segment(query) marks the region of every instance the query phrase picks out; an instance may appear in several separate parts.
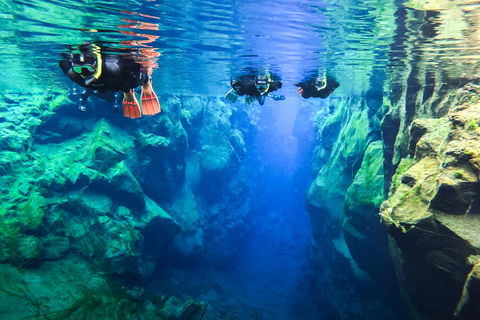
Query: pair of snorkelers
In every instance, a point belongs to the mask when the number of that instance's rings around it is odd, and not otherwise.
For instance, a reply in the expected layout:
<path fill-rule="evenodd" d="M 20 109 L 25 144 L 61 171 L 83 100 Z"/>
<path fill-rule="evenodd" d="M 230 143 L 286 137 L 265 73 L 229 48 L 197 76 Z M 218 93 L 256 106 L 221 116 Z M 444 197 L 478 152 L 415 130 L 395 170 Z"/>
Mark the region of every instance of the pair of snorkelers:
<path fill-rule="evenodd" d="M 282 87 L 282 83 L 279 78 L 273 76 L 268 72 L 266 73 L 261 73 L 256 76 L 251 74 L 249 75 L 244 75 L 236 79 L 232 79 L 230 84 L 232 88 L 225 96 L 226 100 L 233 103 L 237 101 L 239 96 L 245 96 L 245 102 L 248 106 L 256 100 L 262 105 L 263 105 L 268 94 L 281 88 Z M 307 79 L 302 82 L 295 83 L 295 86 L 299 87 L 297 91 L 301 97 L 307 99 L 311 97 L 317 97 L 325 99 L 332 94 L 335 89 L 339 87 L 339 83 L 332 77 L 325 74 L 321 76 L 315 76 Z M 275 100 L 281 100 L 285 99 L 284 96 L 274 95 L 270 96 Z"/>

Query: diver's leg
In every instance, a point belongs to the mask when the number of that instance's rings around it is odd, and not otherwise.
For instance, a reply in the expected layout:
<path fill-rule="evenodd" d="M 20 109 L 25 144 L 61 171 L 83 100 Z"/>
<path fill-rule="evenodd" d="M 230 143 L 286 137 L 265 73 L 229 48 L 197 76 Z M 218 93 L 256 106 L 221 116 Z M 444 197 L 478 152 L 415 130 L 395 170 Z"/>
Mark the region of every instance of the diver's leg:
<path fill-rule="evenodd" d="M 260 105 L 264 105 L 265 101 L 266 95 L 262 95 L 257 97 L 256 98 Z"/>
<path fill-rule="evenodd" d="M 123 108 L 123 112 L 125 117 L 128 117 L 133 119 L 141 117 L 141 110 L 138 102 L 135 95 L 134 89 L 132 89 L 128 92 L 124 93 Z"/>
<path fill-rule="evenodd" d="M 237 101 L 239 96 L 237 91 L 236 90 L 232 88 L 230 91 L 228 91 L 224 98 L 228 101 L 232 103 L 235 103 Z"/>
<path fill-rule="evenodd" d="M 147 80 L 146 83 L 142 84 L 142 93 L 141 98 L 142 110 L 144 115 L 154 115 L 161 112 L 161 110 L 159 102 L 157 96 L 153 90 L 151 77 L 149 76 L 148 82 Z"/>

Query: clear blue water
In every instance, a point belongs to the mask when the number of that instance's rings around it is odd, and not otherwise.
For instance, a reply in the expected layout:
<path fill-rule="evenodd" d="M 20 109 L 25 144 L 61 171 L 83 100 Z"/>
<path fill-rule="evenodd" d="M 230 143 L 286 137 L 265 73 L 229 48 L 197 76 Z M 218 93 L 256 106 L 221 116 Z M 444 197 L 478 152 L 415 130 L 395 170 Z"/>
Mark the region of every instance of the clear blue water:
<path fill-rule="evenodd" d="M 2 47 L 0 52 L 2 63 L 14 66 L 16 79 L 35 81 L 36 88 L 69 84 L 56 66 L 58 53 L 66 50 L 64 46 L 90 42 L 102 42 L 118 47 L 121 41 L 152 41 L 133 48 L 140 49 L 150 49 L 162 54 L 157 60 L 158 67 L 154 73 L 154 80 L 160 94 L 194 94 L 221 95 L 227 90 L 231 75 L 247 67 L 266 68 L 281 75 L 285 85 L 280 94 L 295 95 L 292 85 L 306 74 L 318 71 L 333 71 L 340 82 L 349 84 L 340 89 L 346 94 L 365 89 L 368 76 L 377 70 L 383 70 L 388 61 L 388 56 L 395 32 L 395 13 L 397 6 L 390 2 L 361 1 L 342 4 L 326 1 L 270 1 L 260 2 L 249 0 L 244 1 L 2 1 Z M 2 88 L 18 88 L 8 79 L 2 79 Z"/>
<path fill-rule="evenodd" d="M 72 84 L 58 67 L 58 59 L 67 46 L 90 42 L 104 43 L 113 48 L 129 47 L 138 52 L 140 58 L 154 64 L 153 77 L 154 88 L 160 98 L 172 96 L 222 96 L 230 89 L 229 80 L 248 68 L 267 69 L 281 76 L 284 86 L 278 93 L 286 96 L 286 100 L 274 103 L 270 100 L 258 114 L 258 132 L 251 137 L 254 146 L 252 164 L 257 173 L 251 177 L 262 192 L 256 195 L 257 205 L 250 216 L 247 241 L 239 244 L 239 253 L 231 262 L 216 269 L 193 265 L 174 265 L 151 281 L 148 290 L 161 290 L 168 294 L 208 300 L 215 311 L 205 316 L 206 320 L 215 319 L 222 314 L 228 319 L 311 319 L 307 299 L 308 293 L 304 271 L 307 260 L 311 229 L 304 208 L 304 197 L 311 179 L 311 153 L 314 136 L 313 128 L 295 135 L 294 122 L 298 111 L 305 103 L 297 94 L 293 85 L 311 73 L 328 71 L 342 84 L 333 97 L 343 97 L 362 94 L 376 85 L 371 78 L 384 79 L 387 72 L 400 73 L 409 68 L 409 62 L 423 57 L 426 66 L 443 68 L 478 60 L 479 44 L 463 43 L 453 36 L 444 38 L 441 43 L 432 43 L 432 51 L 405 54 L 404 50 L 416 35 L 413 31 L 399 33 L 397 21 L 408 12 L 400 1 L 314 1 L 201 0 L 151 1 L 39 0 L 25 1 L 0 1 L 0 66 L 3 70 L 0 85 L 1 92 L 39 93 L 58 88 L 71 88 Z M 212 295 L 208 287 L 216 287 L 221 296 Z M 297 125 L 309 127 L 309 121 Z"/>

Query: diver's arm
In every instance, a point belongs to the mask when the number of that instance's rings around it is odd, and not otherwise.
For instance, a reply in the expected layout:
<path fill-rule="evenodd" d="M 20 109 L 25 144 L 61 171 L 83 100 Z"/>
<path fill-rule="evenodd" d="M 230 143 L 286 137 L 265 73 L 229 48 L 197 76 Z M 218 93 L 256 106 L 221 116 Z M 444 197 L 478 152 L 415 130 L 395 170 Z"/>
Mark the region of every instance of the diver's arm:
<path fill-rule="evenodd" d="M 64 59 L 63 59 L 59 61 L 59 65 L 62 70 L 66 76 L 67 76 L 73 81 L 79 85 L 83 87 L 85 87 L 85 80 L 78 74 L 72 71 L 72 62 L 69 56 L 70 55 L 64 55 Z"/>

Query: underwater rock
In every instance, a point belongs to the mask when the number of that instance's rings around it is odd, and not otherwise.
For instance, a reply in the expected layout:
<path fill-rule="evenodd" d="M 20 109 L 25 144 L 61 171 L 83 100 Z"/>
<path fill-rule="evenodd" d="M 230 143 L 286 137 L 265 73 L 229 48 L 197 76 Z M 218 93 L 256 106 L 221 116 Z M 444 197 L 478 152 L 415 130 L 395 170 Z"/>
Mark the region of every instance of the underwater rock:
<path fill-rule="evenodd" d="M 141 211 L 133 211 L 126 207 L 120 206 L 116 208 L 110 196 L 86 192 L 80 196 L 74 193 L 72 200 L 62 205 L 66 211 L 78 216 L 82 221 L 80 225 L 77 218 L 62 218 L 74 250 L 86 257 L 92 262 L 117 274 L 138 274 L 146 267 L 141 264 L 147 263 L 152 256 L 158 258 L 161 252 L 168 252 L 167 248 L 173 243 L 173 237 L 181 231 L 180 227 L 171 216 L 149 198 L 145 197 L 145 209 Z M 78 208 L 76 213 L 73 208 Z"/>
<path fill-rule="evenodd" d="M 18 240 L 18 247 L 16 252 L 15 257 L 20 264 L 16 263 L 16 264 L 21 266 L 26 265 L 32 263 L 37 259 L 43 258 L 44 249 L 39 239 L 32 235 L 22 235 Z"/>
<path fill-rule="evenodd" d="M 165 313 L 169 315 L 168 320 L 172 319 L 173 320 L 201 320 L 206 312 L 207 307 L 207 303 L 196 303 L 192 300 L 188 301 L 185 303 L 181 302 L 179 299 L 173 298 L 164 297 L 162 302 L 163 302 Z"/>
<path fill-rule="evenodd" d="M 42 278 L 56 277 L 47 288 L 53 295 L 37 296 L 37 287 L 33 288 L 33 306 L 24 309 L 25 317 L 35 314 L 52 318 L 87 318 L 93 314 L 106 318 L 109 308 L 117 307 L 125 311 L 125 316 L 119 314 L 118 318 L 133 319 L 139 309 L 132 302 L 140 300 L 145 308 L 159 311 L 158 306 L 143 301 L 140 291 L 128 292 L 118 300 L 111 300 L 108 292 L 96 294 L 94 283 L 100 273 L 122 275 L 147 281 L 156 268 L 175 255 L 194 255 L 205 249 L 205 238 L 209 238 L 210 258 L 223 250 L 230 255 L 235 229 L 242 224 L 248 209 L 251 186 L 245 184 L 244 175 L 249 171 L 240 165 L 247 151 L 242 129 L 234 128 L 231 108 L 223 103 L 220 98 L 171 98 L 163 105 L 165 110 L 158 118 L 143 119 L 135 125 L 119 120 L 98 118 L 100 113 L 84 113 L 78 118 L 70 110 L 63 109 L 57 114 L 45 112 L 46 121 L 33 115 L 25 122 L 25 113 L 13 112 L 14 107 L 3 109 L 13 121 L 1 125 L 3 135 L 11 135 L 7 128 L 18 126 L 18 135 L 2 140 L 0 163 L 5 199 L 1 209 L 7 213 L 0 222 L 0 260 L 21 267 L 29 265 L 28 275 L 51 269 L 52 273 L 42 274 Z M 207 304 L 177 302 L 175 306 L 180 313 L 170 315 L 165 310 L 137 318 L 201 319 Z M 57 270 L 62 268 L 83 281 L 85 292 L 91 292 L 90 296 L 77 295 L 77 282 L 71 282 L 71 298 L 64 298 L 62 285 L 55 289 L 57 279 L 70 280 Z M 81 271 L 89 280 L 77 275 L 70 262 L 71 258 L 81 260 L 82 264 L 100 272 L 94 275 Z M 203 216 L 213 206 L 220 208 L 218 218 L 210 221 Z M 36 298 L 50 301 L 37 310 Z M 187 158 L 189 162 L 188 174 L 194 179 L 185 182 Z M 32 108 L 32 112 L 42 111 L 43 106 Z M 5 313 L 13 320 L 17 314 Z M 18 212 L 19 220 L 10 219 Z M 57 309 L 53 303 L 64 304 Z"/>
<path fill-rule="evenodd" d="M 140 243 L 137 250 L 142 252 L 138 263 L 139 272 L 145 280 L 154 272 L 157 265 L 163 262 L 173 249 L 174 241 L 175 236 L 182 231 L 181 226 L 165 211 L 152 200 L 146 197 L 146 206 L 145 213 L 137 218 L 139 219 L 137 228 L 141 234 Z"/>
<path fill-rule="evenodd" d="M 470 256 L 467 261 L 469 265 L 472 265 L 472 269 L 468 275 L 463 289 L 462 296 L 459 302 L 455 311 L 454 315 L 460 319 L 477 319 L 480 312 L 480 304 L 478 304 L 480 297 L 480 256 Z"/>
<path fill-rule="evenodd" d="M 135 162 L 134 144 L 132 139 L 126 132 L 111 125 L 105 120 L 100 120 L 92 127 L 91 131 L 83 134 L 76 138 L 64 141 L 58 144 L 35 145 L 36 153 L 43 156 L 37 160 L 37 166 L 44 167 L 45 173 L 42 179 L 45 184 L 51 185 L 53 190 L 63 193 L 84 188 L 115 197 L 116 201 L 135 210 L 142 210 L 145 206 L 143 192 L 137 179 L 132 175 L 129 165 Z"/>
<path fill-rule="evenodd" d="M 206 310 L 206 304 L 192 301 L 183 302 L 177 299 L 166 298 L 149 301 L 141 296 L 143 289 L 139 288 L 130 289 L 119 284 L 109 281 L 102 272 L 97 272 L 83 259 L 71 255 L 57 261 L 48 261 L 38 268 L 18 270 L 6 264 L 0 264 L 0 304 L 2 308 L 0 315 L 0 320 L 23 319 L 139 319 L 150 320 L 158 319 L 181 320 L 201 320 Z M 174 299 L 174 304 L 169 302 Z"/>
<path fill-rule="evenodd" d="M 317 174 L 316 178 L 309 188 L 307 198 L 309 203 L 318 207 L 331 206 L 329 209 L 335 216 L 340 217 L 342 213 L 342 208 L 334 204 L 339 203 L 343 203 L 346 191 L 352 182 L 356 171 L 360 168 L 361 162 L 368 144 L 367 139 L 369 131 L 368 108 L 364 108 L 361 99 L 346 99 L 337 105 L 335 113 L 328 116 L 326 123 L 339 122 L 342 129 L 338 131 L 335 142 L 331 148 L 331 155 L 326 163 Z M 352 118 L 342 117 L 348 108 Z M 323 129 L 322 123 L 320 126 L 319 130 Z"/>
<path fill-rule="evenodd" d="M 309 215 L 312 227 L 311 269 L 309 275 L 309 285 L 319 309 L 329 319 L 346 319 L 364 317 L 371 319 L 400 319 L 397 296 L 393 297 L 387 293 L 393 292 L 397 284 L 395 280 L 388 270 L 392 269 L 389 255 L 387 238 L 378 217 L 378 207 L 383 200 L 384 188 L 382 144 L 373 125 L 378 125 L 368 117 L 372 112 L 376 114 L 383 102 L 380 95 L 378 102 L 374 96 L 367 100 L 360 97 L 337 100 L 333 114 L 329 114 L 325 120 L 324 112 L 318 110 L 321 116 L 317 117 L 316 133 L 317 147 L 314 151 L 314 162 L 319 168 L 307 194 L 306 209 Z M 326 146 L 330 149 L 319 148 L 325 127 Z M 381 292 L 375 297 L 364 293 Z M 370 110 L 369 103 L 375 106 L 375 110 Z"/>
<path fill-rule="evenodd" d="M 403 282 L 402 287 L 408 314 L 410 319 L 434 319 L 445 320 L 454 318 L 454 314 L 459 315 L 459 319 L 478 319 L 478 308 L 473 300 L 465 299 L 471 289 L 473 296 L 478 296 L 477 289 L 470 284 L 476 282 L 476 268 L 475 263 L 467 264 L 468 258 L 479 253 L 478 229 L 480 230 L 480 211 L 478 196 L 480 186 L 479 177 L 480 170 L 477 150 L 480 150 L 480 130 L 478 125 L 480 110 L 480 104 L 464 104 L 450 110 L 448 118 L 427 120 L 421 120 L 424 133 L 415 145 L 415 158 L 409 161 L 411 165 L 399 167 L 395 176 L 389 198 L 382 206 L 381 214 L 383 223 L 394 240 L 394 245 L 399 247 L 399 255 L 396 261 L 397 273 L 402 275 Z M 418 128 L 418 124 L 411 127 Z"/>
<path fill-rule="evenodd" d="M 175 248 L 178 253 L 182 255 L 190 255 L 196 251 L 200 251 L 203 247 L 203 235 L 201 229 L 197 229 L 196 225 L 200 219 L 198 211 L 198 206 L 195 197 L 187 186 L 184 187 L 183 195 L 172 204 L 170 213 L 175 220 L 182 228 L 182 232 L 175 237 Z"/>
<path fill-rule="evenodd" d="M 80 119 L 73 117 L 65 115 L 61 117 L 57 115 L 50 118 L 47 122 L 43 123 L 37 129 L 35 133 L 34 139 L 35 143 L 43 144 L 56 143 L 60 143 L 66 140 L 74 138 L 78 136 L 84 132 L 87 127 Z M 54 128 L 54 131 L 51 130 Z"/>
<path fill-rule="evenodd" d="M 347 192 L 345 200 L 344 217 L 342 220 L 342 228 L 344 232 L 344 237 L 352 256 L 360 269 L 368 273 L 378 284 L 386 289 L 390 287 L 397 280 L 392 276 L 394 270 L 389 253 L 387 234 L 380 222 L 378 212 L 381 204 L 384 200 L 383 151 L 382 141 L 376 141 L 369 144 L 364 157 L 361 167 L 358 171 L 353 182 Z M 380 271 L 378 265 L 383 265 Z M 375 246 L 375 250 L 370 250 Z M 365 252 L 369 252 L 368 256 Z"/>
<path fill-rule="evenodd" d="M 67 253 L 70 248 L 70 241 L 68 237 L 56 236 L 52 234 L 47 234 L 46 236 L 41 238 L 42 244 L 45 250 L 43 258 L 47 260 L 55 260 L 64 257 Z"/>
<path fill-rule="evenodd" d="M 99 182 L 98 188 L 102 188 L 104 184 L 108 191 L 104 191 L 107 193 L 112 193 L 116 200 L 123 205 L 130 208 L 135 211 L 140 211 L 145 208 L 144 193 L 139 183 L 130 171 L 124 160 L 111 167 L 105 174 L 108 182 L 109 183 Z"/>

